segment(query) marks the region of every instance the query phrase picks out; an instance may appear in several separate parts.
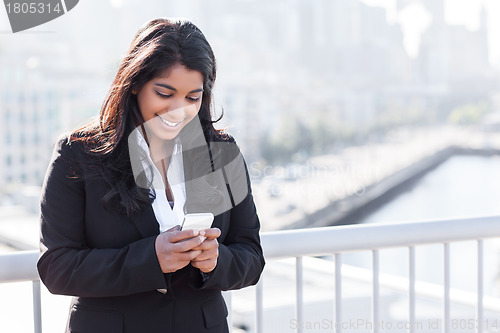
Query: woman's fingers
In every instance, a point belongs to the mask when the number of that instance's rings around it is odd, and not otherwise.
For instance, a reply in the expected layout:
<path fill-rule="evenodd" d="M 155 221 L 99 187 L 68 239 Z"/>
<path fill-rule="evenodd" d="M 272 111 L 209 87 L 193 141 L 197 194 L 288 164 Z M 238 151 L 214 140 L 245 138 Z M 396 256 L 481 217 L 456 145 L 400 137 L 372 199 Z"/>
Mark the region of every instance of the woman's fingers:
<path fill-rule="evenodd" d="M 180 241 L 192 238 L 198 235 L 199 235 L 199 231 L 195 230 L 183 230 L 181 231 L 175 231 L 167 232 L 160 234 L 164 237 L 167 237 L 169 242 L 174 243 L 176 243 Z"/>
<path fill-rule="evenodd" d="M 162 272 L 166 273 L 173 272 L 182 268 L 189 264 L 189 262 L 202 253 L 201 249 L 195 250 L 191 250 L 200 245 L 205 239 L 205 237 L 200 235 L 198 231 L 188 230 L 184 231 L 171 231 L 162 233 L 156 237 L 155 248 L 157 256 Z"/>
<path fill-rule="evenodd" d="M 192 248 L 192 250 L 199 250 L 206 251 L 214 248 L 218 248 L 218 243 L 217 239 L 211 239 L 207 238 L 207 239 L 197 246 Z"/>
<path fill-rule="evenodd" d="M 187 252 L 180 253 L 177 255 L 177 259 L 182 262 L 188 262 L 183 266 L 186 266 L 189 262 L 193 260 L 197 257 L 203 252 L 201 251 L 189 251 Z"/>
<path fill-rule="evenodd" d="M 161 268 L 164 273 L 173 272 L 184 267 L 191 262 L 193 266 L 198 268 L 204 272 L 209 272 L 214 269 L 217 263 L 218 251 L 218 243 L 217 239 L 221 233 L 220 229 L 216 228 L 211 228 L 199 231 L 195 230 L 185 230 L 181 231 L 174 227 L 166 232 L 162 233 L 157 237 L 155 245 L 157 255 Z"/>
<path fill-rule="evenodd" d="M 174 251 L 180 253 L 185 252 L 191 250 L 202 250 L 197 248 L 198 247 L 203 243 L 205 239 L 203 236 L 199 235 L 199 236 L 189 239 L 175 243 L 172 243 L 172 247 Z"/>
<path fill-rule="evenodd" d="M 191 265 L 196 268 L 201 269 L 199 270 L 205 273 L 208 273 L 214 270 L 217 264 L 217 259 L 206 259 L 208 260 L 198 261 L 191 261 Z"/>
<path fill-rule="evenodd" d="M 199 232 L 204 232 L 204 236 L 209 239 L 214 239 L 218 238 L 221 234 L 221 230 L 218 228 L 214 227 L 214 228 L 205 229 Z"/>
<path fill-rule="evenodd" d="M 194 249 L 202 249 L 201 253 L 193 259 L 191 261 L 191 265 L 196 268 L 200 269 L 200 271 L 207 273 L 211 272 L 216 266 L 219 253 L 218 247 L 219 245 L 217 239 L 209 239 L 207 238 L 202 244 Z"/>
<path fill-rule="evenodd" d="M 204 260 L 217 258 L 219 253 L 218 252 L 218 247 L 212 247 L 206 250 L 200 251 L 200 254 L 193 259 L 191 260 L 194 261 L 204 261 Z"/>

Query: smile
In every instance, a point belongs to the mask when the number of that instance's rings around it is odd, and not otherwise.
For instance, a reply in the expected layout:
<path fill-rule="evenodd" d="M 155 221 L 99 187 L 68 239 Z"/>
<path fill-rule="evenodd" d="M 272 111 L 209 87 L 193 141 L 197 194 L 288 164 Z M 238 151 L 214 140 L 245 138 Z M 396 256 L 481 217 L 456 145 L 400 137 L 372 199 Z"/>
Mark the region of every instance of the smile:
<path fill-rule="evenodd" d="M 177 127 L 180 123 L 181 125 L 182 121 L 176 122 L 171 122 L 165 119 L 160 116 L 158 116 L 164 124 L 165 124 L 170 127 Z"/>

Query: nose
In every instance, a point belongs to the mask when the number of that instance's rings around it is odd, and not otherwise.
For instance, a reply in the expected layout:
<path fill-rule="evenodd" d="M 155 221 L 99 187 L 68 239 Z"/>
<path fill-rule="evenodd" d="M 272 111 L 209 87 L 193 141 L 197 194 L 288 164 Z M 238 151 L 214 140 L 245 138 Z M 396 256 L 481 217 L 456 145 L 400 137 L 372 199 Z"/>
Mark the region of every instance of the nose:
<path fill-rule="evenodd" d="M 170 104 L 167 112 L 171 118 L 172 119 L 181 120 L 186 118 L 186 113 L 192 112 L 191 108 L 196 109 L 196 106 L 186 101 L 177 101 L 179 102 L 172 103 Z"/>
<path fill-rule="evenodd" d="M 188 106 L 183 106 L 176 106 L 172 108 L 170 108 L 167 112 L 170 117 L 177 120 L 181 120 L 185 118 L 186 108 Z"/>

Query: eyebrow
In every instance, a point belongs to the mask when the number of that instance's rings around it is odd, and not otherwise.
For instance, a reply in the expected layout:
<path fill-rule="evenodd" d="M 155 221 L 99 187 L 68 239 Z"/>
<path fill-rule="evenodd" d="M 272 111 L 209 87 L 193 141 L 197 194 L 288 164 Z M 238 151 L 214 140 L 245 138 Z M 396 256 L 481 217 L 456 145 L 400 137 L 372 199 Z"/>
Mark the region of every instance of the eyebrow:
<path fill-rule="evenodd" d="M 177 92 L 177 89 L 169 85 L 160 83 L 155 83 L 155 85 L 163 87 Z M 189 92 L 189 93 L 193 93 L 202 92 L 203 90 L 201 87 L 200 89 L 196 89 Z"/>

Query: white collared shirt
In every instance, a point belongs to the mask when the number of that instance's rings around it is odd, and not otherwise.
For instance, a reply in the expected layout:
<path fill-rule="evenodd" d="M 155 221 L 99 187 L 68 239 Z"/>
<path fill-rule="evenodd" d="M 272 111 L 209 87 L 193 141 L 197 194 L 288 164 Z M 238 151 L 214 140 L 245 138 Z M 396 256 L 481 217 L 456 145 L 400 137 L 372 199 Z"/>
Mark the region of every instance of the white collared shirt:
<path fill-rule="evenodd" d="M 152 204 L 152 207 L 160 228 L 161 233 L 177 225 L 181 225 L 184 218 L 184 206 L 186 199 L 185 184 L 181 143 L 176 139 L 167 173 L 167 177 L 174 199 L 174 206 L 172 210 L 165 192 L 165 185 L 161 175 L 155 164 L 152 161 L 148 145 L 141 132 L 142 131 L 136 131 L 137 142 L 139 146 L 145 152 L 148 159 L 148 163 L 153 166 L 153 176 L 152 183 L 153 187 L 156 197 Z M 150 166 L 146 162 L 141 160 L 144 170 L 149 170 Z"/>

